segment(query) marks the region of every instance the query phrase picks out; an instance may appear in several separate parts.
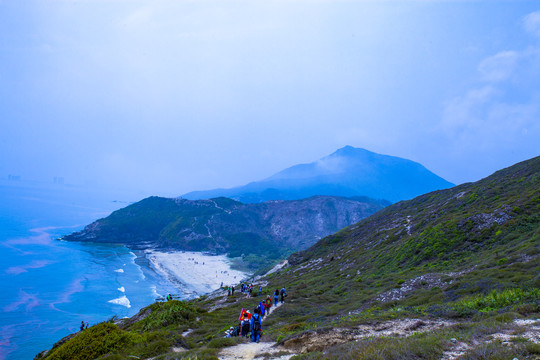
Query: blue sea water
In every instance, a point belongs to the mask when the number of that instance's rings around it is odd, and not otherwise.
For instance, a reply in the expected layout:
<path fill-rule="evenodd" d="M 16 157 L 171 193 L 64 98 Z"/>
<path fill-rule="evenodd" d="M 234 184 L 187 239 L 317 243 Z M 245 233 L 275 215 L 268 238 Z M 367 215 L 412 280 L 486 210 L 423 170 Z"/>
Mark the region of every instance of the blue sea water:
<path fill-rule="evenodd" d="M 174 287 L 151 270 L 144 258 L 123 246 L 81 243 L 72 243 L 56 240 L 61 236 L 81 229 L 85 225 L 112 212 L 134 200 L 116 193 L 50 184 L 20 183 L 1 180 L 0 188 L 0 359 L 32 359 L 38 352 L 50 348 L 57 340 L 70 333 L 78 331 L 81 321 L 89 322 L 90 325 L 107 320 L 114 316 L 122 317 L 134 315 L 140 308 L 153 302 L 156 297 L 174 291 Z"/>

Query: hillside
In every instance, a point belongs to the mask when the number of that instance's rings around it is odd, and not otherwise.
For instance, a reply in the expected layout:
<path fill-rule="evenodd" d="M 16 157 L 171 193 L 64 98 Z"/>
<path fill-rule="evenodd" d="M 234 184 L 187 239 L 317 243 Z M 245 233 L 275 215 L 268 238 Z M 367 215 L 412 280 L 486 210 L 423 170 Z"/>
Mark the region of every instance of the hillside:
<path fill-rule="evenodd" d="M 278 344 L 265 343 L 258 356 L 268 359 L 290 358 L 293 354 L 295 359 L 513 359 L 538 359 L 540 351 L 540 156 L 497 172 L 481 181 L 431 193 L 392 205 L 366 219 L 323 239 L 308 249 L 290 256 L 289 264 L 253 281 L 265 287 L 261 297 L 247 298 L 242 294 L 230 297 L 218 292 L 190 302 L 173 301 L 149 306 L 132 319 L 114 324 L 104 323 L 92 328 L 92 332 L 75 337 L 49 354 L 48 359 L 58 359 L 90 342 L 108 344 L 98 355 L 103 359 L 117 359 L 133 356 L 144 358 L 159 355 L 158 359 L 215 359 L 234 352 L 237 344 L 245 342 L 242 338 L 222 338 L 223 331 L 236 323 L 240 309 L 251 308 L 273 290 L 286 286 L 288 294 L 284 305 L 265 319 L 263 340 Z M 237 353 L 234 358 L 249 358 Z M 220 349 L 231 346 L 226 353 Z"/>
<path fill-rule="evenodd" d="M 452 187 L 452 184 L 431 172 L 422 165 L 412 161 L 392 156 L 377 154 L 364 149 L 347 146 L 338 150 L 332 154 L 313 163 L 297 165 L 284 170 L 264 180 L 229 189 L 218 189 L 206 191 L 195 191 L 182 196 L 188 199 L 205 199 L 223 196 L 247 203 L 255 203 L 275 199 L 290 200 L 305 198 L 316 195 L 349 196 L 365 196 L 376 199 L 384 199 L 394 202 L 411 198 L 432 191 Z"/>
<path fill-rule="evenodd" d="M 307 248 L 321 238 L 372 214 L 390 203 L 364 198 L 349 198 L 318 196 L 294 201 L 276 201 L 254 204 L 245 204 L 225 198 L 217 198 L 209 200 L 192 200 L 151 197 L 116 211 L 106 218 L 98 220 L 87 226 L 83 230 L 63 237 L 67 241 L 85 241 L 124 244 L 132 248 L 154 248 L 166 250 L 178 250 L 207 251 L 217 253 L 226 253 L 233 257 L 244 256 L 247 262 L 265 264 L 258 259 L 276 259 L 289 252 Z"/>

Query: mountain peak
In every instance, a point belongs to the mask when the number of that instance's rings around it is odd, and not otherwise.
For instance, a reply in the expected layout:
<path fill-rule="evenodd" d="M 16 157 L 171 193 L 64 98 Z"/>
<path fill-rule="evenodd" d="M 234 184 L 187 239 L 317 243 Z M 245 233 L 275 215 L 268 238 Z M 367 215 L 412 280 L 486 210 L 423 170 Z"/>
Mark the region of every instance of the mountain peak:
<path fill-rule="evenodd" d="M 425 168 L 420 164 L 413 161 L 387 155 L 378 154 L 362 148 L 358 148 L 348 145 L 339 149 L 333 153 L 312 163 L 296 165 L 283 170 L 269 178 L 243 186 L 230 189 L 221 189 L 188 193 L 183 196 L 189 199 L 201 199 L 220 196 L 226 196 L 245 203 L 253 203 L 271 200 L 292 200 L 305 198 L 316 195 L 343 196 L 347 197 L 356 196 L 365 196 L 376 199 L 383 199 L 394 202 L 411 198 L 432 191 L 447 188 L 453 185 Z"/>
<path fill-rule="evenodd" d="M 372 154 L 376 154 L 372 152 L 362 148 L 356 148 L 352 146 L 348 145 L 337 150 L 329 156 L 345 156 L 345 157 L 361 155 Z"/>

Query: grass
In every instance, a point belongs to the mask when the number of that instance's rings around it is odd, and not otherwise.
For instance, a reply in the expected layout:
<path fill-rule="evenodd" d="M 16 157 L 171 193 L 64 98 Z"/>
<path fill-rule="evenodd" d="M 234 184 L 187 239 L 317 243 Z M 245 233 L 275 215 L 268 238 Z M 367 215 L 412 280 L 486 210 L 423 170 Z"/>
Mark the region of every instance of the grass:
<path fill-rule="evenodd" d="M 438 334 L 416 334 L 406 338 L 395 338 L 389 337 L 373 338 L 369 338 L 334 346 L 323 352 L 308 353 L 304 355 L 295 356 L 291 359 L 298 360 L 311 360 L 328 359 L 332 360 L 343 359 L 397 360 L 418 359 L 440 359 L 447 344 L 447 340 Z"/>
<path fill-rule="evenodd" d="M 469 351 L 458 359 L 466 360 L 504 360 L 517 358 L 520 359 L 537 359 L 540 354 L 540 344 L 536 344 L 528 341 L 514 343 L 510 345 L 506 345 L 499 341 L 495 341 L 489 343 L 480 345 Z"/>

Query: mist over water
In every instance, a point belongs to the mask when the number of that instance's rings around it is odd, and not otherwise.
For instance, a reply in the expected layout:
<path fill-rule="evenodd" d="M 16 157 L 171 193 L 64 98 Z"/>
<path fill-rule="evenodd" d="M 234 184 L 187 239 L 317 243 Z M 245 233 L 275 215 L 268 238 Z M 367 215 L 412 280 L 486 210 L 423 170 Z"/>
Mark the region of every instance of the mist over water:
<path fill-rule="evenodd" d="M 175 291 L 171 284 L 156 275 L 139 256 L 124 246 L 72 243 L 55 240 L 60 236 L 80 229 L 85 225 L 139 199 L 116 198 L 117 194 L 102 191 L 45 184 L 15 183 L 5 181 L 0 183 L 0 303 L 0 359 L 31 359 L 39 352 L 49 348 L 63 336 L 78 331 L 81 321 L 89 322 L 90 325 L 107 320 L 113 316 L 123 317 L 135 314 L 140 308 L 153 302 L 157 296 Z"/>

